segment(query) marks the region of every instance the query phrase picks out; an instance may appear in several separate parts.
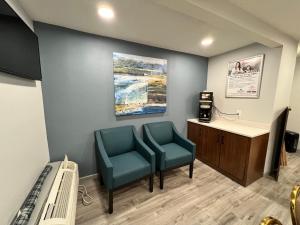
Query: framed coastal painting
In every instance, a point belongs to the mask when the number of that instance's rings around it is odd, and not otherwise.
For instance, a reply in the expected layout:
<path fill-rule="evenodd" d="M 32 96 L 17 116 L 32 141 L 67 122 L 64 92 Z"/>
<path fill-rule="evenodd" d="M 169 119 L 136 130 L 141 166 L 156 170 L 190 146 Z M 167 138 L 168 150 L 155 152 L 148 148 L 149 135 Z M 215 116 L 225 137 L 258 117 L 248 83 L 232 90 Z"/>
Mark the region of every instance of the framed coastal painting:
<path fill-rule="evenodd" d="M 114 79 L 115 101 L 115 116 L 150 114 L 157 113 L 165 113 L 167 104 L 166 98 L 167 84 L 167 61 L 168 60 L 120 53 L 113 53 L 113 73 Z"/>
<path fill-rule="evenodd" d="M 261 55 L 257 55 L 252 57 L 242 59 L 229 62 L 228 68 L 226 88 L 226 97 L 231 98 L 259 98 L 260 94 L 262 75 L 263 72 L 264 56 L 262 53 Z"/>

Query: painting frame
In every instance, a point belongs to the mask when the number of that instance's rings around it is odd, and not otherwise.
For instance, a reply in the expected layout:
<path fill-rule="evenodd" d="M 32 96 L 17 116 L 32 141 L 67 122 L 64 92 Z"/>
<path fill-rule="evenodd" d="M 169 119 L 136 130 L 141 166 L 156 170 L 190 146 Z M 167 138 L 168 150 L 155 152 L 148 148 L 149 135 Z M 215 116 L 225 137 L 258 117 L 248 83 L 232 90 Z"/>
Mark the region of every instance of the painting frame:
<path fill-rule="evenodd" d="M 237 98 L 252 99 L 256 99 L 260 98 L 261 88 L 265 57 L 265 54 L 258 54 L 253 56 L 244 58 L 237 60 L 233 60 L 228 63 L 228 68 L 226 78 L 225 98 Z M 233 70 L 240 66 L 240 71 L 233 75 Z"/>
<path fill-rule="evenodd" d="M 130 116 L 135 115 L 158 114 L 162 114 L 166 112 L 167 106 L 167 88 L 168 62 L 166 59 L 122 53 L 117 52 L 113 52 L 113 69 L 114 91 L 114 106 L 115 116 Z"/>

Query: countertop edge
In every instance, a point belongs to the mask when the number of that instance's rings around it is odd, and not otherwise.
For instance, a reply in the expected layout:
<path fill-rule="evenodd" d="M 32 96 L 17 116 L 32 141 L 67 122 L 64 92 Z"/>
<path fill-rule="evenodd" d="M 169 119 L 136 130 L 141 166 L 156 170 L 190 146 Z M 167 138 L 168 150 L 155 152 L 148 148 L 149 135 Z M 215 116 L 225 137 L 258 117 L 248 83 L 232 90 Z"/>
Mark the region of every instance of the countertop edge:
<path fill-rule="evenodd" d="M 263 135 L 271 133 L 270 132 L 270 130 L 262 128 L 256 128 L 262 130 L 261 132 L 257 132 L 257 134 L 255 135 L 251 135 L 246 133 L 235 131 L 236 130 L 227 129 L 223 127 L 217 126 L 210 123 L 208 123 L 193 121 L 196 119 L 188 119 L 187 122 L 189 122 L 205 126 L 221 130 L 235 134 L 236 134 L 247 137 L 252 138 L 258 137 Z M 254 128 L 256 127 L 252 127 L 250 128 Z M 246 125 L 245 127 L 247 127 Z"/>

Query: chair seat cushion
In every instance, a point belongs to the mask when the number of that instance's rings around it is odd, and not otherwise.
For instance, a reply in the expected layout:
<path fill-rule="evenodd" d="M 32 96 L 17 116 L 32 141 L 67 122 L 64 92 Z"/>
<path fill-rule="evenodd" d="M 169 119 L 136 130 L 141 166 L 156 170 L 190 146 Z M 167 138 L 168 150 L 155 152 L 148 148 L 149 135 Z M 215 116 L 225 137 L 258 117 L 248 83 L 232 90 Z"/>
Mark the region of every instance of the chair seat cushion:
<path fill-rule="evenodd" d="M 136 180 L 145 176 L 150 175 L 151 171 L 151 167 L 150 163 L 143 158 L 137 151 L 132 151 L 111 157 L 110 156 L 110 160 L 113 166 L 113 188 L 116 188 L 123 185 Z"/>
<path fill-rule="evenodd" d="M 190 152 L 184 148 L 179 145 L 175 143 L 171 143 L 160 146 L 165 150 L 166 154 L 166 169 L 182 165 L 187 164 L 193 160 L 191 152 Z"/>

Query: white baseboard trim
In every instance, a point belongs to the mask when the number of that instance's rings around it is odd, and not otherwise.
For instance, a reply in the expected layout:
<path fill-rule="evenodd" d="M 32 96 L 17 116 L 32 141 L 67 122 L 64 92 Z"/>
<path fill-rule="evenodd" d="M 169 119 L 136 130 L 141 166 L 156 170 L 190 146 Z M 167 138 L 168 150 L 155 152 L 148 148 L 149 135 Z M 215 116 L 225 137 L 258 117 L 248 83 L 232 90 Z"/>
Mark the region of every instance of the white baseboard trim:
<path fill-rule="evenodd" d="M 82 181 L 89 179 L 92 179 L 98 176 L 98 173 L 94 174 L 93 174 L 86 176 L 78 178 L 80 179 L 78 180 Z"/>

